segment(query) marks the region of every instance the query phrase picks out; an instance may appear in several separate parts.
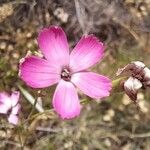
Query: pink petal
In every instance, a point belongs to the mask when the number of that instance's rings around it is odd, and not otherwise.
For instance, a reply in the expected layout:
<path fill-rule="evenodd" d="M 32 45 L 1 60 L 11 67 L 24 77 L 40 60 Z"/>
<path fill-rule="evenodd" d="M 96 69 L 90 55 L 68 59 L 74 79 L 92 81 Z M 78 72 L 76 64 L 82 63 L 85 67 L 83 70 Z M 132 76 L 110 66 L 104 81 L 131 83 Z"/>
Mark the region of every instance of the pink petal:
<path fill-rule="evenodd" d="M 104 76 L 96 74 L 97 73 L 87 72 L 80 72 L 78 73 L 73 74 L 71 81 L 84 93 L 89 96 L 93 98 L 98 99 L 104 97 L 109 96 L 112 84 L 111 86 L 111 80 L 108 78 Z"/>
<path fill-rule="evenodd" d="M 9 123 L 11 123 L 15 125 L 19 124 L 18 123 L 18 116 L 11 114 L 10 115 L 8 118 Z"/>
<path fill-rule="evenodd" d="M 0 113 L 4 114 L 8 114 L 7 113 L 10 108 L 6 105 L 4 104 L 0 104 Z"/>
<path fill-rule="evenodd" d="M 13 107 L 18 103 L 20 94 L 18 91 L 14 91 L 13 93 L 12 91 L 11 98 L 11 103 Z"/>
<path fill-rule="evenodd" d="M 69 82 L 67 82 L 63 80 L 62 79 L 56 88 L 53 99 L 53 106 L 55 110 L 59 115 L 60 113 L 61 118 L 65 119 L 66 117 L 66 119 L 73 118 L 79 115 L 80 114 L 80 110 L 81 108 L 77 93 L 77 92 L 73 84 Z"/>
<path fill-rule="evenodd" d="M 3 100 L 8 98 L 10 96 L 5 92 L 1 92 L 0 95 L 0 102 L 3 102 Z"/>
<path fill-rule="evenodd" d="M 1 92 L 0 95 L 0 103 L 4 104 L 8 107 L 11 107 L 11 102 L 10 95 L 5 92 Z"/>
<path fill-rule="evenodd" d="M 11 114 L 16 115 L 17 115 L 21 107 L 21 106 L 22 105 L 18 104 L 16 106 L 12 108 Z"/>
<path fill-rule="evenodd" d="M 69 64 L 69 49 L 67 39 L 65 34 L 61 27 L 53 26 L 49 28 L 44 28 L 40 33 L 38 39 L 39 46 L 43 53 L 46 59 L 52 62 L 53 63 L 59 64 L 63 66 L 65 66 Z"/>
<path fill-rule="evenodd" d="M 60 78 L 59 72 L 58 68 L 54 67 L 52 63 L 51 65 L 47 60 L 33 56 L 29 56 L 31 57 L 26 57 L 24 61 L 20 64 L 20 75 L 21 79 L 25 81 L 28 85 L 34 88 L 41 88 L 50 86 L 58 82 Z"/>
<path fill-rule="evenodd" d="M 95 64 L 101 59 L 103 55 L 103 51 L 104 47 L 102 42 L 99 42 L 97 38 L 95 36 L 91 35 L 85 37 L 84 37 L 83 37 L 76 46 L 71 53 L 70 58 L 70 69 L 71 67 L 74 72 L 75 72 L 83 70 L 88 68 Z"/>

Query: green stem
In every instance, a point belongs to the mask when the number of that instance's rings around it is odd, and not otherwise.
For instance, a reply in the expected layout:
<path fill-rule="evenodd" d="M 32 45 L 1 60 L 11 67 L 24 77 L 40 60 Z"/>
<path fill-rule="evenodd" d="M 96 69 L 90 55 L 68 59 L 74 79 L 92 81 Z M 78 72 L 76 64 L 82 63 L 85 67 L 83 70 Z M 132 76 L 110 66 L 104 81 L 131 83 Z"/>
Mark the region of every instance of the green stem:
<path fill-rule="evenodd" d="M 30 114 L 29 114 L 27 119 L 29 119 L 32 115 L 35 109 L 36 103 L 37 103 L 37 99 L 35 99 L 34 104 L 33 103 L 32 108 Z"/>
<path fill-rule="evenodd" d="M 22 141 L 21 134 L 21 129 L 20 126 L 17 130 L 19 139 L 21 150 L 24 150 L 24 145 Z"/>

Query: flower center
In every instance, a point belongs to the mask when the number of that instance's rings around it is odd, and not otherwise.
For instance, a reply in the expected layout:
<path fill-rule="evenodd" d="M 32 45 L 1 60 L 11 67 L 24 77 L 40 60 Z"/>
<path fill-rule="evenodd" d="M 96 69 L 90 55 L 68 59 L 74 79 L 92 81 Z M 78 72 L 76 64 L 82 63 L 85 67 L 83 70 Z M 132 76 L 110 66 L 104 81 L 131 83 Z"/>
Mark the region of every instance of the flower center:
<path fill-rule="evenodd" d="M 71 73 L 69 69 L 68 68 L 64 68 L 61 73 L 61 78 L 66 81 L 70 81 L 71 77 Z"/>

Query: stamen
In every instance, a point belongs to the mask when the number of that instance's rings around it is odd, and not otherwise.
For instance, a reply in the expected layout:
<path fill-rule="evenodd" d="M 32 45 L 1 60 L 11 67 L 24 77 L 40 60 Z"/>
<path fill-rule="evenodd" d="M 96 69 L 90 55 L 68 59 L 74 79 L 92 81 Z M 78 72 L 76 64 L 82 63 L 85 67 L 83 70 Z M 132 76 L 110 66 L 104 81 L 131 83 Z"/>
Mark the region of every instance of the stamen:
<path fill-rule="evenodd" d="M 64 68 L 61 73 L 61 78 L 66 81 L 70 81 L 71 77 L 71 74 L 69 69 L 68 68 Z"/>

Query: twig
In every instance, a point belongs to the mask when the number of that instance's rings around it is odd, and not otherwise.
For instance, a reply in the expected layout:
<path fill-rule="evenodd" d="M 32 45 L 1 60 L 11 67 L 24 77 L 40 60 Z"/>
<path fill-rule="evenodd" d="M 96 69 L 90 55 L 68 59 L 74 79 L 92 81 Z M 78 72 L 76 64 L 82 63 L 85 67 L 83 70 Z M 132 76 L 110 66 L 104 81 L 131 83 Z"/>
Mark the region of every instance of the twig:
<path fill-rule="evenodd" d="M 146 133 L 137 134 L 133 134 L 132 133 L 131 138 L 146 138 L 150 137 L 150 132 Z"/>
<path fill-rule="evenodd" d="M 132 30 L 131 30 L 129 26 L 120 21 L 116 18 L 113 18 L 114 21 L 119 24 L 123 27 L 133 36 L 136 41 L 140 43 L 140 39 L 138 35 Z"/>
<path fill-rule="evenodd" d="M 24 145 L 22 141 L 21 133 L 20 132 L 20 128 L 18 128 L 18 131 L 17 131 L 19 139 L 20 145 L 21 150 L 24 150 Z"/>
<path fill-rule="evenodd" d="M 139 134 L 127 132 L 124 132 L 120 133 L 116 133 L 116 136 L 123 136 L 131 138 L 131 139 L 136 138 L 149 138 L 150 136 L 150 132 L 146 133 L 139 133 Z"/>
<path fill-rule="evenodd" d="M 8 144 L 14 145 L 18 147 L 20 147 L 22 146 L 18 143 L 13 141 L 8 140 L 4 140 L 1 142 Z"/>
<path fill-rule="evenodd" d="M 57 133 L 61 131 L 61 129 L 54 129 L 47 127 L 40 127 L 40 126 L 36 128 L 36 130 L 46 132 L 50 132 Z"/>
<path fill-rule="evenodd" d="M 74 0 L 74 3 L 75 3 L 75 9 L 76 9 L 77 18 L 80 25 L 83 33 L 85 32 L 85 26 L 83 21 L 84 21 L 84 19 L 81 13 L 83 12 L 83 9 L 81 10 L 80 5 L 78 0 Z M 82 11 L 82 12 L 81 11 Z"/>

